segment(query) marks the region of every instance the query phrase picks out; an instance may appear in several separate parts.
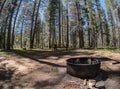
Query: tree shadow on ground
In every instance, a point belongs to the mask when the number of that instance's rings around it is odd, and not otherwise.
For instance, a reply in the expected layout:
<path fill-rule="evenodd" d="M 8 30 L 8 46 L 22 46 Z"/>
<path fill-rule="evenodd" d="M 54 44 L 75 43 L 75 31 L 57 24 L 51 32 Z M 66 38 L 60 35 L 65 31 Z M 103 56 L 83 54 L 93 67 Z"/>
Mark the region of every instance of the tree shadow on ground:
<path fill-rule="evenodd" d="M 40 60 L 34 60 L 43 64 L 45 64 L 56 67 L 63 67 L 63 68 L 67 66 L 63 65 L 61 65 L 53 63 Z"/>
<path fill-rule="evenodd" d="M 61 74 L 57 75 L 57 78 L 53 78 L 55 79 L 51 78 L 46 80 L 41 81 L 37 81 L 34 86 L 36 89 L 40 89 L 40 88 L 44 89 L 45 88 L 46 89 L 46 87 L 51 87 L 52 87 L 52 88 L 60 83 L 61 83 L 61 82 L 66 75 L 66 73 Z M 51 88 L 49 88 L 49 89 L 50 89 Z"/>
<path fill-rule="evenodd" d="M 118 66 L 119 70 L 118 69 L 116 70 L 111 69 L 113 66 L 116 66 L 120 64 L 120 62 L 114 59 L 106 58 L 108 57 L 102 57 L 104 58 L 100 58 L 100 60 L 101 62 L 108 61 L 108 63 L 111 63 L 109 65 L 105 64 L 107 65 L 103 65 L 107 68 L 107 70 L 105 69 L 101 69 L 101 71 L 103 75 L 103 80 L 106 80 L 109 76 L 110 75 L 114 76 L 118 77 L 116 76 L 120 77 L 120 68 Z M 107 67 L 110 66 L 111 68 Z M 113 62 L 110 62 L 111 61 Z"/>
<path fill-rule="evenodd" d="M 86 55 L 87 56 L 92 55 L 95 53 L 93 52 L 88 52 L 86 51 L 82 52 L 78 52 L 66 51 L 45 51 L 31 50 L 25 50 L 27 51 L 23 50 L 1 50 L 1 52 L 7 52 L 5 53 L 9 54 L 13 53 L 22 56 L 20 57 L 29 58 L 32 60 L 45 64 L 57 67 L 66 67 L 66 66 L 53 63 L 44 61 L 44 59 L 47 59 L 49 57 L 55 57 L 57 58 L 53 60 L 59 60 L 59 58 L 63 58 L 62 57 L 67 55 L 71 56 L 80 55 Z"/>
<path fill-rule="evenodd" d="M 102 62 L 107 61 L 116 61 L 112 64 L 119 64 L 120 62 L 115 59 L 114 59 L 107 57 L 100 57 L 100 54 L 99 56 L 98 54 L 99 57 L 96 58 Z"/>
<path fill-rule="evenodd" d="M 119 83 L 120 85 L 120 70 L 116 71 L 112 71 L 102 70 L 103 75 L 102 78 L 105 82 L 106 89 L 119 89 L 120 88 Z"/>
<path fill-rule="evenodd" d="M 61 51 L 63 52 L 51 51 L 30 51 L 32 52 L 28 52 L 28 53 L 24 55 L 24 54 L 20 56 L 24 56 L 34 59 L 46 59 L 48 57 L 52 56 L 57 57 L 61 57 L 67 55 L 73 56 L 76 55 L 91 55 L 95 53 L 83 52 L 69 52 Z M 34 55 L 34 56 L 33 57 L 33 55 Z"/>
<path fill-rule="evenodd" d="M 31 59 L 34 55 L 34 59 L 38 59 L 42 58 L 40 59 L 44 58 L 44 59 L 50 56 L 55 56 L 59 57 L 65 55 L 78 55 L 76 54 L 81 55 L 91 55 L 95 53 L 93 52 L 89 52 L 85 51 L 83 52 L 79 52 L 65 51 L 45 51 L 31 50 L 18 50 L 20 49 L 16 50 L 18 49 L 14 49 L 12 50 L 0 50 L 0 52 L 6 52 L 6 54 L 13 54 L 11 53 L 17 54 L 24 57 L 25 56 L 26 57 L 30 57 Z"/>
<path fill-rule="evenodd" d="M 12 50 L 14 51 L 9 51 L 11 54 L 11 52 L 15 54 L 22 56 L 20 57 L 30 58 L 30 60 L 33 60 L 39 62 L 39 63 L 49 65 L 55 67 L 65 68 L 66 66 L 67 65 L 63 65 L 56 63 L 52 63 L 51 61 L 47 61 L 43 60 L 46 59 L 48 57 L 52 56 L 56 57 L 61 58 L 66 55 L 74 56 L 75 55 L 84 55 L 89 56 L 95 53 L 93 52 L 89 52 L 85 51 L 79 52 L 71 52 L 73 51 L 69 52 L 64 52 L 66 51 L 59 52 L 55 51 L 57 52 L 51 51 L 28 51 L 16 50 Z M 66 74 L 66 73 L 63 74 L 57 75 L 59 76 L 55 79 L 50 79 L 41 81 L 37 81 L 34 86 L 37 89 L 43 88 L 43 89 L 48 86 L 48 87 L 50 86 L 54 86 L 59 84 L 62 80 Z M 102 79 L 105 80 L 110 76 L 108 75 L 119 76 L 120 76 L 120 71 L 110 71 L 102 70 Z M 102 62 L 107 61 L 111 61 L 114 60 L 106 57 L 101 57 L 99 58 L 98 59 Z M 115 62 L 118 64 L 120 62 Z M 112 64 L 115 65 L 116 65 L 116 64 Z"/>

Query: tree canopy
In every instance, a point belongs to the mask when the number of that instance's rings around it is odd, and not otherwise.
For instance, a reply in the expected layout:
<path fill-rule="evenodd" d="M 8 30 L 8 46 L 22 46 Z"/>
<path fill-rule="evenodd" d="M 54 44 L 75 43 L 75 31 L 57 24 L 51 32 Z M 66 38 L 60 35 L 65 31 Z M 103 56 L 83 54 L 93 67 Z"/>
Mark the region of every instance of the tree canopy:
<path fill-rule="evenodd" d="M 109 47 L 120 48 L 120 5 L 119 0 L 1 0 L 0 3 L 0 48 L 3 49 L 24 48 L 53 48 L 55 45 L 60 48 L 63 47 L 67 49 L 70 48 L 100 48 Z"/>

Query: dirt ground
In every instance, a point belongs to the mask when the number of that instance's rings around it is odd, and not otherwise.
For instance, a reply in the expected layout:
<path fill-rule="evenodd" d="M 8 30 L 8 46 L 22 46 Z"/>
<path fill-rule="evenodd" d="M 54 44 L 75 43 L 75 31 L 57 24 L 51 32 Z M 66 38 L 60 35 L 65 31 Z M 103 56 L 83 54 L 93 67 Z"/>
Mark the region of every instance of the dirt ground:
<path fill-rule="evenodd" d="M 102 51 L 86 50 L 74 50 L 70 51 L 57 52 L 49 51 L 30 51 L 23 54 L 6 54 L 0 55 L 0 89 L 84 89 L 83 84 L 83 80 L 79 78 L 73 77 L 66 73 L 66 60 L 73 57 L 95 57 L 93 56 L 101 57 L 105 57 L 108 59 L 106 60 L 102 60 L 101 64 L 101 68 L 103 71 L 102 75 L 102 79 L 105 83 L 105 85 L 106 89 L 120 89 L 120 53 L 118 52 L 116 53 L 106 54 Z"/>

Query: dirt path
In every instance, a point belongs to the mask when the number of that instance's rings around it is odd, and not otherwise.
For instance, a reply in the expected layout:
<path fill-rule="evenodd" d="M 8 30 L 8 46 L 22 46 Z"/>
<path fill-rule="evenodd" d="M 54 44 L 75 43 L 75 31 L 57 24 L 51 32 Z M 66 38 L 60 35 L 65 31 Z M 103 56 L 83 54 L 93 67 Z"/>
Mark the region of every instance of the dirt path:
<path fill-rule="evenodd" d="M 85 50 L 72 50 L 74 51 L 64 52 L 60 52 L 42 51 L 34 51 L 28 52 L 24 54 L 6 55 L 1 55 L 0 58 L 0 89 L 81 89 L 79 88 L 83 89 L 85 88 L 82 88 L 82 84 L 83 80 L 78 78 L 74 77 L 71 76 L 66 73 L 66 59 L 73 57 L 95 56 L 106 57 L 111 58 L 111 59 L 104 61 L 102 61 L 102 65 L 101 67 L 105 72 L 104 71 L 105 76 L 107 76 L 104 81 L 105 81 L 105 83 L 106 89 L 120 89 L 120 62 L 120 54 L 118 53 L 108 54 L 104 54 L 104 52 L 103 51 Z"/>

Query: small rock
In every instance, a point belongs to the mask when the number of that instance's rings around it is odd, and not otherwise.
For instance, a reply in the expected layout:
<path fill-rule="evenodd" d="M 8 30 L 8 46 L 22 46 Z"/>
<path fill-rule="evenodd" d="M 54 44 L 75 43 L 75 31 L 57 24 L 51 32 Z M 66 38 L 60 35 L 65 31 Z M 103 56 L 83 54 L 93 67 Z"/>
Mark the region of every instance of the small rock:
<path fill-rule="evenodd" d="M 89 80 L 88 83 L 88 87 L 91 89 L 93 89 L 94 85 L 95 87 L 96 81 L 97 80 Z"/>
<path fill-rule="evenodd" d="M 87 80 L 86 78 L 83 82 L 83 85 L 86 86 L 87 84 Z"/>
<path fill-rule="evenodd" d="M 100 81 L 96 83 L 95 86 L 95 87 L 100 88 L 105 86 L 105 82 L 104 81 Z"/>

